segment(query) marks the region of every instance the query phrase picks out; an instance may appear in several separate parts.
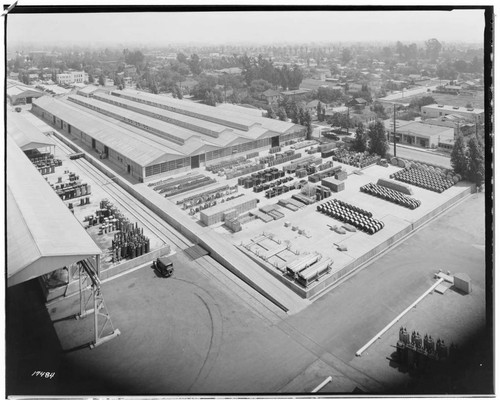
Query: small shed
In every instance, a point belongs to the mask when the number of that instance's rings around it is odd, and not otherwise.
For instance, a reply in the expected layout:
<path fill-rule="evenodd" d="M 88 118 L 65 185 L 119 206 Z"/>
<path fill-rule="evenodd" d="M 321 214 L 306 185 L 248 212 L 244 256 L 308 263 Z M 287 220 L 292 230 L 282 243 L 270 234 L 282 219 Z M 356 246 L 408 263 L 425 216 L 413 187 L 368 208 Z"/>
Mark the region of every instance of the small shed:
<path fill-rule="evenodd" d="M 455 288 L 462 292 L 467 294 L 471 293 L 472 289 L 471 280 L 469 276 L 467 274 L 463 273 L 459 273 L 454 276 L 454 284 Z"/>

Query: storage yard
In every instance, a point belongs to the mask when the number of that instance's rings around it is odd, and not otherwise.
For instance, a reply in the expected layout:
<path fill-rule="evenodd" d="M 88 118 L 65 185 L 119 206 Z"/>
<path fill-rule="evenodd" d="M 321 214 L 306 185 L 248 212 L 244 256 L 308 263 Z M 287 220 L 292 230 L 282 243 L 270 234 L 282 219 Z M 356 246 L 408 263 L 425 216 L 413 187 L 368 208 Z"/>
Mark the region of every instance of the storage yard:
<path fill-rule="evenodd" d="M 335 142 L 318 154 L 320 149 L 310 143 L 304 148 L 298 143 L 288 148 L 271 148 L 266 156 L 258 155 L 233 163 L 209 165 L 203 175 L 215 182 L 189 193 L 165 197 L 184 211 L 184 215 L 224 238 L 269 273 L 269 278 L 278 280 L 303 298 L 314 298 L 371 259 L 405 237 L 414 230 L 468 194 L 471 186 L 460 181 L 460 177 L 443 168 L 399 159 L 384 165 L 379 165 L 379 158 L 366 158 L 342 150 L 338 151 Z M 292 277 L 286 273 L 287 266 L 314 253 L 320 256 Z M 291 153 L 297 157 L 286 163 L 265 168 L 256 168 L 283 154 L 287 158 Z M 241 170 L 243 164 L 248 175 L 240 176 L 233 171 Z M 263 235 L 267 237 L 268 245 L 264 246 L 264 242 L 256 243 Z M 155 181 L 147 186 L 157 188 Z"/>
<path fill-rule="evenodd" d="M 199 104 L 179 109 L 178 102 L 124 92 L 123 96 L 99 94 L 94 99 L 38 100 L 41 108 L 25 117 L 45 130 L 52 127 L 53 152 L 32 155 L 31 162 L 102 251 L 97 267 L 112 310 L 111 314 L 123 334 L 94 353 L 96 358 L 78 352 L 62 357 L 71 371 L 71 363 L 91 366 L 99 359 L 108 371 L 132 362 L 137 377 L 127 382 L 132 386 L 146 381 L 152 393 L 225 392 L 237 382 L 242 392 L 296 392 L 313 385 L 312 371 L 335 375 L 336 386 L 329 386 L 331 392 L 360 390 L 383 393 L 394 377 L 383 368 L 378 372 L 370 351 L 365 365 L 354 359 L 354 351 L 375 334 L 381 321 L 389 320 L 428 282 L 439 267 L 415 261 L 415 271 L 392 260 L 381 267 L 377 257 L 389 257 L 404 246 L 407 253 L 420 254 L 424 249 L 416 237 L 441 221 L 433 219 L 448 211 L 457 219 L 454 205 L 470 201 L 471 185 L 444 168 L 402 159 L 383 160 L 341 148 L 337 142 L 319 144 L 314 141 L 305 141 L 292 125 L 271 127 L 226 112 L 210 115 Z M 65 317 L 78 308 L 78 296 L 58 298 L 64 288 L 57 285 L 47 297 L 47 308 L 63 350 L 77 348 L 91 329 L 87 321 L 84 329 Z M 226 134 L 246 136 L 252 130 L 267 137 L 244 148 L 241 153 L 224 150 L 241 144 L 227 141 L 228 148 L 195 150 L 186 157 L 187 142 L 199 141 L 199 136 L 182 136 L 192 129 L 201 134 L 201 120 L 208 121 L 204 135 L 219 139 Z M 160 255 L 169 255 L 178 269 L 168 281 L 159 280 L 148 266 Z M 127 120 L 110 124 L 118 115 L 107 105 L 87 113 L 84 108 L 103 104 L 141 111 L 141 128 Z M 388 292 L 396 285 L 398 289 L 390 308 L 376 312 L 377 302 L 366 301 L 377 296 L 376 289 Z M 290 363 L 284 370 L 271 362 L 276 374 L 256 368 L 271 346 L 279 364 Z M 145 371 L 181 366 L 186 366 L 166 380 L 145 376 Z M 474 283 L 484 287 L 484 280 L 453 258 L 456 271 L 473 275 Z M 136 330 L 153 326 L 150 343 L 139 343 Z M 240 334 L 250 334 L 253 341 L 237 351 L 231 344 L 231 337 L 241 346 Z M 121 133 L 135 138 L 139 151 L 116 140 Z M 176 144 L 159 132 L 166 129 L 184 142 Z M 483 306 L 474 290 L 472 307 L 477 311 Z M 78 279 L 71 269 L 73 295 L 78 293 Z M 123 372 L 121 367 L 104 374 L 111 380 Z M 101 121 L 99 130 L 89 132 L 90 120 Z M 80 383 L 88 388 L 93 376 L 89 371 Z M 62 110 L 70 111 L 71 120 L 54 116 Z M 164 346 L 162 331 L 177 346 Z M 136 348 L 150 354 L 148 367 Z M 320 318 L 333 303 L 336 311 L 325 318 Z M 395 275 L 379 282 L 378 271 Z M 362 333 L 356 333 L 363 318 L 368 322 Z M 193 331 L 212 334 L 210 341 L 204 339 Z M 249 380 L 243 378 L 248 367 L 253 373 Z M 368 278 L 377 283 L 366 290 Z M 155 116 L 152 107 L 166 110 Z M 96 393 L 103 393 L 101 384 L 95 384 Z M 388 350 L 375 346 L 379 356 Z M 332 333 L 331 326 L 346 325 Z M 473 266 L 477 266 L 478 254 L 474 254 Z M 184 348 L 189 354 L 187 363 L 183 354 Z M 161 116 L 162 122 L 147 120 Z M 346 305 L 347 315 L 338 305 Z M 359 296 L 349 293 L 354 287 Z M 448 322 L 460 330 L 459 324 Z"/>

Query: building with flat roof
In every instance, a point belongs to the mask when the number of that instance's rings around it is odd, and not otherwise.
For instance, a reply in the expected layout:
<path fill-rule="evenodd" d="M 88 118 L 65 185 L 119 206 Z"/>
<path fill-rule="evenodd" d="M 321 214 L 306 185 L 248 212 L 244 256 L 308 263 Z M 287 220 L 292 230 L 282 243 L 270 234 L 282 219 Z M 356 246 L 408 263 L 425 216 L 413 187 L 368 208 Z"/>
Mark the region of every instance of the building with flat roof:
<path fill-rule="evenodd" d="M 436 147 L 446 147 L 454 142 L 454 129 L 450 127 L 426 124 L 426 123 L 418 121 L 408 121 L 396 120 L 396 136 L 399 143 L 427 148 Z M 393 135 L 394 129 L 393 120 L 389 119 L 384 122 L 386 130 L 389 135 Z"/>
<path fill-rule="evenodd" d="M 475 123 L 484 123 L 484 109 L 472 108 L 445 105 L 435 104 L 430 105 L 426 105 L 421 108 L 421 114 L 422 118 L 436 118 L 446 116 L 451 114 L 455 114 L 464 117 L 467 121 Z"/>
<path fill-rule="evenodd" d="M 333 90 L 336 90 L 343 91 L 343 87 L 338 85 L 334 82 L 323 80 L 316 79 L 312 79 L 308 78 L 309 79 L 303 79 L 299 87 L 299 89 L 311 90 L 317 90 L 321 87 L 325 88 L 329 88 Z"/>
<path fill-rule="evenodd" d="M 197 168 L 202 164 L 247 153 L 275 147 L 288 141 L 306 136 L 304 126 L 262 117 L 236 107 L 214 107 L 172 98 L 129 90 L 118 90 L 109 94 L 96 91 L 89 97 L 78 95 L 70 95 L 61 99 L 50 98 L 34 103 L 32 111 L 58 129 L 80 140 L 86 145 L 110 160 L 119 170 L 124 171 L 140 181 L 144 181 Z"/>
<path fill-rule="evenodd" d="M 281 94 L 284 97 L 288 99 L 294 99 L 292 100 L 302 99 L 312 90 L 306 89 L 296 89 L 294 90 L 282 91 Z"/>
<path fill-rule="evenodd" d="M 81 83 L 88 82 L 88 75 L 86 72 L 82 71 L 69 71 L 64 73 L 56 75 L 56 79 L 58 84 L 66 84 Z"/>

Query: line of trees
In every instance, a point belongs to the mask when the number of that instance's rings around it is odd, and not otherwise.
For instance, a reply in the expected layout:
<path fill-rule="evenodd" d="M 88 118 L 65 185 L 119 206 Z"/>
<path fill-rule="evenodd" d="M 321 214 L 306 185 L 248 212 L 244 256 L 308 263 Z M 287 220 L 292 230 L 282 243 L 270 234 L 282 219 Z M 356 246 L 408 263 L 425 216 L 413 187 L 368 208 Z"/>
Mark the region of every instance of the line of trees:
<path fill-rule="evenodd" d="M 266 59 L 260 54 L 258 58 L 252 57 L 248 57 L 246 54 L 240 58 L 240 60 L 242 67 L 242 74 L 247 85 L 250 86 L 253 81 L 262 79 L 268 82 L 275 88 L 280 87 L 285 90 L 298 88 L 303 78 L 303 74 L 301 68 L 296 65 L 290 68 L 286 65 L 284 65 L 280 68 L 273 65 L 272 61 Z"/>
<path fill-rule="evenodd" d="M 460 133 L 455 142 L 451 155 L 451 164 L 455 172 L 470 181 L 474 183 L 479 187 L 484 183 L 485 177 L 485 166 L 484 143 L 474 136 L 472 136 L 466 143 L 463 137 Z"/>

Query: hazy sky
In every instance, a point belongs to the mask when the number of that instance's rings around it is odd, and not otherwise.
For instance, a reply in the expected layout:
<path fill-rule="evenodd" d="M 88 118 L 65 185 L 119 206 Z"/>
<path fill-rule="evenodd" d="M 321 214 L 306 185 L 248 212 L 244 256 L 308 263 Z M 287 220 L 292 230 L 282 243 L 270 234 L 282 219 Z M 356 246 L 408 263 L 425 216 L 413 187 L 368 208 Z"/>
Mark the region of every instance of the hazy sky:
<path fill-rule="evenodd" d="M 226 43 L 253 42 L 263 43 L 284 42 L 307 42 L 398 41 L 422 41 L 434 37 L 441 41 L 482 43 L 484 27 L 484 10 L 429 11 L 385 11 L 379 10 L 370 12 L 348 11 L 246 12 L 123 13 L 105 14 L 32 14 L 28 15 L 10 14 L 7 21 L 7 43 L 28 42 L 50 44 L 54 42 L 67 42 L 85 45 L 100 42 L 126 43 L 131 42 L 151 44 L 174 42 Z"/>

